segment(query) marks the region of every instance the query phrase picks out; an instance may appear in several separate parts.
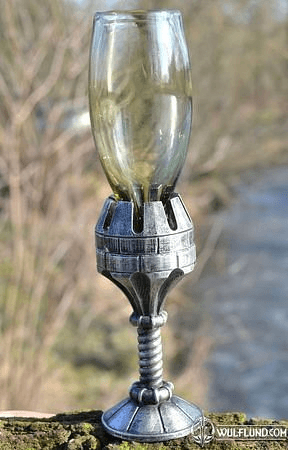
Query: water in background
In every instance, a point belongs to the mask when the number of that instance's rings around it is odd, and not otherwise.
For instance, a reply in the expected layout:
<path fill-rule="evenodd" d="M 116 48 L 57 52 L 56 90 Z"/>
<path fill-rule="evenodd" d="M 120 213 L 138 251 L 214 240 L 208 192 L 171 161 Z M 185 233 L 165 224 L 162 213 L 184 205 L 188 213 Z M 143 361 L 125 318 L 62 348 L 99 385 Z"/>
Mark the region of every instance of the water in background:
<path fill-rule="evenodd" d="M 244 411 L 249 416 L 259 416 L 273 418 L 288 418 L 288 167 L 269 170 L 237 188 L 237 200 L 229 210 L 220 213 L 215 219 L 223 222 L 223 230 L 212 258 L 220 261 L 219 255 L 224 254 L 226 259 L 225 269 L 221 275 L 215 270 L 206 270 L 195 288 L 196 296 L 203 298 L 203 306 L 211 317 L 211 334 L 215 340 L 215 346 L 207 362 L 211 383 L 209 389 L 209 409 L 221 411 Z"/>

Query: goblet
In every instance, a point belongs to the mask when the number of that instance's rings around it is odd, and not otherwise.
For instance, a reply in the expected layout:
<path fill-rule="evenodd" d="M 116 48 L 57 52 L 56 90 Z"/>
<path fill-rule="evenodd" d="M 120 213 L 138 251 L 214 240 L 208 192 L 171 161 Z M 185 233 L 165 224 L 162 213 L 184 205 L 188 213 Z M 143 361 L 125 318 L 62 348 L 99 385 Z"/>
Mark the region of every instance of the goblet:
<path fill-rule="evenodd" d="M 151 11 L 112 11 L 95 14 L 90 55 L 89 84 L 90 117 L 93 135 L 103 168 L 114 194 L 106 200 L 96 227 L 96 249 L 98 270 L 122 290 L 127 297 L 133 309 L 130 321 L 138 329 L 138 342 L 140 379 L 131 386 L 128 397 L 104 413 L 102 419 L 105 429 L 114 436 L 129 440 L 152 442 L 168 440 L 189 434 L 195 421 L 203 415 L 200 409 L 173 394 L 173 384 L 162 379 L 162 350 L 160 329 L 166 322 L 167 314 L 163 309 L 165 297 L 170 289 L 186 274 L 193 270 L 196 256 L 193 240 L 193 225 L 180 196 L 173 191 L 185 160 L 188 145 L 192 115 L 191 72 L 188 52 L 184 34 L 181 13 L 174 10 Z"/>

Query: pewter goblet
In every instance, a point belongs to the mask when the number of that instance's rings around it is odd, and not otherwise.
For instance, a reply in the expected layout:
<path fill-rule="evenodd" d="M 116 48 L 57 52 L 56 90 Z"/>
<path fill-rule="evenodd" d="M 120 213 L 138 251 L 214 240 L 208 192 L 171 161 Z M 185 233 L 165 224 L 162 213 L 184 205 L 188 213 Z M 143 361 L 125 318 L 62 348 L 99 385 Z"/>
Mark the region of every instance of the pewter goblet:
<path fill-rule="evenodd" d="M 190 62 L 180 12 L 172 10 L 154 11 L 112 11 L 95 14 L 90 56 L 89 85 L 90 117 L 93 134 L 103 168 L 114 194 L 106 200 L 96 227 L 96 246 L 98 270 L 121 289 L 127 297 L 133 309 L 130 321 L 137 328 L 138 334 L 139 365 L 140 379 L 131 386 L 128 397 L 104 413 L 102 419 L 105 429 L 111 434 L 122 439 L 151 442 L 162 441 L 187 435 L 191 432 L 193 423 L 203 415 L 199 408 L 173 394 L 173 384 L 162 379 L 162 350 L 160 330 L 167 320 L 167 314 L 163 308 L 166 294 L 186 274 L 193 270 L 196 256 L 193 240 L 193 225 L 180 196 L 173 191 L 185 160 L 189 139 L 192 115 L 192 95 Z"/>

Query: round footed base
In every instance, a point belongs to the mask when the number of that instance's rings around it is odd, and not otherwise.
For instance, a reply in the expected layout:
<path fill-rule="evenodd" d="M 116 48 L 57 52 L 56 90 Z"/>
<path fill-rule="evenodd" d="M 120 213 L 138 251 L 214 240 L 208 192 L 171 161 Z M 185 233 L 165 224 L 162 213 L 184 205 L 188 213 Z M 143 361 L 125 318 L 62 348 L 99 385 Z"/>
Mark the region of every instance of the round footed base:
<path fill-rule="evenodd" d="M 129 398 L 127 398 L 102 414 L 102 422 L 105 429 L 108 433 L 116 437 L 126 440 L 144 442 L 156 442 L 169 440 L 185 436 L 191 433 L 191 429 L 195 421 L 202 417 L 202 411 L 196 406 L 176 396 L 172 396 L 170 400 L 164 402 L 157 405 L 140 405 Z"/>

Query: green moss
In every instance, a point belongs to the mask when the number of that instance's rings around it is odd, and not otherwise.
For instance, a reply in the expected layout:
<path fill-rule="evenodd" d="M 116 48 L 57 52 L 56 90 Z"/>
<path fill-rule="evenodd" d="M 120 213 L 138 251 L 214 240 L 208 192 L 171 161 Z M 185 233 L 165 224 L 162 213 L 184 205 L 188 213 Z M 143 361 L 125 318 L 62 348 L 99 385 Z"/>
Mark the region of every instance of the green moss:
<path fill-rule="evenodd" d="M 162 443 L 156 443 L 152 444 L 121 441 L 110 436 L 103 430 L 101 423 L 101 411 L 85 411 L 57 415 L 49 419 L 34 419 L 8 418 L 0 421 L 1 433 L 0 450 L 98 450 L 102 448 L 108 450 L 175 450 L 179 449 L 188 450 L 199 450 L 199 445 L 194 442 L 191 436 Z M 278 450 L 287 449 L 287 441 L 230 441 L 213 441 L 205 447 L 209 450 Z M 230 425 L 253 424 L 280 424 L 288 427 L 288 421 L 274 421 L 267 419 L 248 419 L 242 412 L 216 414 L 218 413 L 207 414 L 214 424 Z"/>
<path fill-rule="evenodd" d="M 91 424 L 87 423 L 83 423 L 82 425 L 84 432 L 85 430 L 88 434 L 93 428 L 93 426 Z"/>
<path fill-rule="evenodd" d="M 72 439 L 67 443 L 67 445 L 66 449 L 69 450 L 82 450 L 87 449 L 96 450 L 101 449 L 101 445 L 100 440 L 93 436 L 80 436 Z"/>
<path fill-rule="evenodd" d="M 154 444 L 140 443 L 123 441 L 122 442 L 111 444 L 108 445 L 109 450 L 115 449 L 120 450 L 163 450 L 166 448 L 163 443 L 156 443 Z"/>
<path fill-rule="evenodd" d="M 239 425 L 243 424 L 247 422 L 247 418 L 245 414 L 244 413 L 234 412 L 229 412 L 221 414 L 217 413 L 209 413 L 205 414 L 210 418 L 213 423 L 221 425 Z"/>

